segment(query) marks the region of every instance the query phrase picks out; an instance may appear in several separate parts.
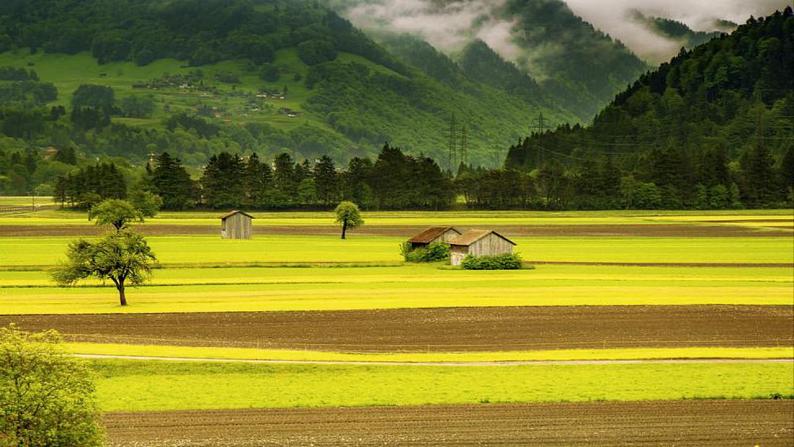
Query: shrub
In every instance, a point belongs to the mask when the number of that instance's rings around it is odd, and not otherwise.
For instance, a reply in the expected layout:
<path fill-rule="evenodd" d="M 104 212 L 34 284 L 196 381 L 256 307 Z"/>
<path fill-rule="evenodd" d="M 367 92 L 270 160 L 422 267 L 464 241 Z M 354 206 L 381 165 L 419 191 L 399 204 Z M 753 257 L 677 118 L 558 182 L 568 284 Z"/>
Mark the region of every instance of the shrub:
<path fill-rule="evenodd" d="M 443 242 L 435 242 L 424 248 L 411 249 L 411 244 L 407 242 L 402 245 L 401 252 L 406 262 L 420 263 L 442 261 L 449 259 L 450 253 L 450 246 Z"/>
<path fill-rule="evenodd" d="M 475 256 L 469 255 L 465 257 L 462 263 L 463 268 L 467 270 L 517 270 L 522 268 L 522 258 L 517 254 L 503 254 L 505 255 L 489 256 Z"/>

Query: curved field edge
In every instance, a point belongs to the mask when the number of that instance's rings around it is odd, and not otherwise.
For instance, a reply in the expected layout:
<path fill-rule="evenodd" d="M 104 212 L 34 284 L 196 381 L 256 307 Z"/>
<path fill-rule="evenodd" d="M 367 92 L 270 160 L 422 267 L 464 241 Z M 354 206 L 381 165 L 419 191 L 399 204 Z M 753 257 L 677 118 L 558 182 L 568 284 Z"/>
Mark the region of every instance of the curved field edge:
<path fill-rule="evenodd" d="M 392 362 L 407 363 L 442 362 L 492 362 L 537 361 L 600 360 L 704 359 L 794 359 L 794 347 L 722 348 L 718 347 L 663 348 L 617 349 L 540 350 L 536 351 L 482 352 L 391 353 L 379 354 L 297 350 L 200 347 L 83 343 L 67 343 L 65 346 L 68 353 L 85 355 L 132 356 L 195 359 L 336 362 Z"/>
<path fill-rule="evenodd" d="M 369 366 L 313 365 L 262 365 L 219 363 L 103 360 L 91 362 L 98 375 L 97 389 L 101 410 L 106 411 L 141 411 L 206 409 L 327 407 L 390 406 L 445 404 L 624 401 L 695 399 L 744 399 L 794 396 L 794 363 L 665 364 L 593 365 L 547 365 L 488 367 Z"/>

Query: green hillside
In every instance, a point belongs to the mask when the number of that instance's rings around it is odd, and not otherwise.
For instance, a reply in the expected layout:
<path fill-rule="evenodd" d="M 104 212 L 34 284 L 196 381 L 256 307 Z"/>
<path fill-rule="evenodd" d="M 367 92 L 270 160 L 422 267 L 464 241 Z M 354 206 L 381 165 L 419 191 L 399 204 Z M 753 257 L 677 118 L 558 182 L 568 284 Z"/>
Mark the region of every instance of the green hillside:
<path fill-rule="evenodd" d="M 38 80 L 0 80 L 0 130 L 7 137 L 0 142 L 0 150 L 72 147 L 87 156 L 119 156 L 140 164 L 153 152 L 169 151 L 193 166 L 205 163 L 209 155 L 221 151 L 256 152 L 268 158 L 285 150 L 300 158 L 315 158 L 327 153 L 342 163 L 353 156 L 372 155 L 386 140 L 397 143 L 410 153 L 422 153 L 446 160 L 450 143 L 450 121 L 456 120 L 455 146 L 461 146 L 465 127 L 467 160 L 474 164 L 498 165 L 505 155 L 502 149 L 527 132 L 529 122 L 541 112 L 555 123 L 576 121 L 575 115 L 528 96 L 518 96 L 498 85 L 486 85 L 451 67 L 462 82 L 446 82 L 431 74 L 434 64 L 451 64 L 444 57 L 418 68 L 383 49 L 334 13 L 312 1 L 262 0 L 102 0 L 36 0 L 3 2 L 0 8 L 0 66 L 34 70 Z M 72 96 L 82 84 L 112 87 L 112 103 L 100 107 L 93 95 L 76 110 Z M 24 89 L 38 88 L 51 83 L 57 90 L 57 97 L 36 95 Z"/>
<path fill-rule="evenodd" d="M 724 35 L 690 51 L 685 50 L 657 70 L 643 76 L 598 115 L 591 127 L 563 126 L 555 131 L 533 135 L 510 149 L 506 166 L 526 171 L 555 167 L 561 173 L 564 167 L 593 179 L 593 172 L 610 172 L 611 179 L 629 178 L 660 189 L 658 201 L 667 207 L 680 208 L 709 198 L 702 191 L 708 188 L 721 197 L 732 188 L 734 199 L 752 207 L 772 206 L 794 198 L 794 125 L 794 14 L 789 7 L 767 18 L 751 19 L 730 35 Z M 597 196 L 604 189 L 596 186 L 590 191 Z M 613 191 L 620 186 L 613 180 Z"/>

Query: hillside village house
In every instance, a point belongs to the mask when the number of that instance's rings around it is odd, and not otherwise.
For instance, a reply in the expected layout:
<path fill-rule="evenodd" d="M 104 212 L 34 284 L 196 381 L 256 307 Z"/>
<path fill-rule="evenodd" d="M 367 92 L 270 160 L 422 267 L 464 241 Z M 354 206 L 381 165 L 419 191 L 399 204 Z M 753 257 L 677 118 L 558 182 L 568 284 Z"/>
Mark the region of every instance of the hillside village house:
<path fill-rule="evenodd" d="M 235 210 L 221 216 L 221 237 L 224 239 L 251 239 L 252 235 L 252 221 L 254 217 L 247 213 Z"/>
<path fill-rule="evenodd" d="M 446 242 L 448 243 L 455 238 L 460 236 L 462 233 L 453 227 L 433 227 L 427 229 L 408 240 L 412 250 L 419 248 L 425 248 L 429 245 L 435 242 Z"/>
<path fill-rule="evenodd" d="M 493 230 L 470 230 L 450 241 L 449 241 L 451 249 L 450 257 L 452 266 L 458 266 L 462 264 L 463 260 L 467 255 L 480 256 L 495 256 L 513 253 L 513 248 L 517 244 Z"/>

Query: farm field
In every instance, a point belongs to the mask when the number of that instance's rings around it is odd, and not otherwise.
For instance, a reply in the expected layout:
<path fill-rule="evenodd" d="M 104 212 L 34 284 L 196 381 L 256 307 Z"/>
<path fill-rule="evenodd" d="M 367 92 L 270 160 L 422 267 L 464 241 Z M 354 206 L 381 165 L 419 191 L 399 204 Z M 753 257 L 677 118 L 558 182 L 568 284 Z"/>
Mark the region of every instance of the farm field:
<path fill-rule="evenodd" d="M 600 400 L 626 401 L 649 400 L 674 400 L 688 398 L 768 398 L 773 395 L 792 397 L 794 385 L 794 364 L 788 362 L 684 363 L 482 366 L 448 367 L 444 366 L 338 365 L 263 365 L 257 364 L 108 360 L 92 362 L 99 376 L 97 387 L 101 409 L 105 411 L 143 411 L 203 409 L 381 406 L 398 405 L 559 402 L 563 401 L 576 402 Z"/>
<path fill-rule="evenodd" d="M 0 326 L 13 322 L 28 330 L 59 329 L 70 342 L 113 344 L 112 349 L 121 349 L 117 344 L 150 345 L 138 348 L 137 355 L 156 355 L 152 345 L 167 347 L 184 346 L 198 348 L 232 348 L 292 350 L 303 356 L 306 350 L 315 351 L 363 353 L 496 352 L 536 350 L 719 347 L 731 349 L 739 347 L 794 347 L 793 318 L 791 306 L 656 306 L 581 306 L 408 309 L 353 311 L 188 313 L 158 314 L 17 315 L 0 317 Z M 112 350 L 96 351 L 97 345 L 92 350 L 80 352 L 109 354 Z"/>
<path fill-rule="evenodd" d="M 584 426 L 600 432 L 631 433 L 649 422 L 639 416 L 615 427 L 615 408 L 659 407 L 659 426 L 682 413 L 695 415 L 678 440 L 681 444 L 726 436 L 709 411 L 758 416 L 728 419 L 737 437 L 776 446 L 777 436 L 790 436 L 794 428 L 782 415 L 792 410 L 794 383 L 794 222 L 793 212 L 601 213 L 365 213 L 366 225 L 342 242 L 328 213 L 256 213 L 254 240 L 225 242 L 218 237 L 217 213 L 167 213 L 135 227 L 146 235 L 161 264 L 147 285 L 128 289 L 129 307 L 119 307 L 114 289 L 93 280 L 68 289 L 54 286 L 48 271 L 61 260 L 70 241 L 102 233 L 81 213 L 50 210 L 0 216 L 0 325 L 14 323 L 27 330 L 57 329 L 63 333 L 70 353 L 90 356 L 112 445 L 216 445 L 206 421 L 213 416 L 236 445 L 260 445 L 265 441 L 303 443 L 367 424 L 351 406 L 373 411 L 374 439 L 396 439 L 411 432 L 410 421 L 390 429 L 380 422 L 423 414 L 438 405 L 450 414 L 469 412 L 472 422 L 436 431 L 441 443 L 471 438 L 473 429 L 505 414 L 515 415 L 500 431 L 482 430 L 483 444 L 521 428 L 539 442 L 550 439 L 542 427 L 569 412 L 601 415 Z M 496 229 L 517 242 L 528 268 L 516 271 L 488 272 L 463 271 L 440 264 L 404 264 L 399 253 L 400 242 L 432 223 Z M 265 433 L 253 424 L 272 427 L 284 419 L 315 424 L 298 434 L 283 426 Z M 169 429 L 152 419 L 157 414 L 177 422 Z M 184 434 L 180 424 L 196 424 L 196 433 Z M 567 440 L 574 445 L 586 438 L 575 433 Z M 659 440 L 675 435 L 659 428 Z M 538 415 L 549 407 L 548 419 Z"/>
<path fill-rule="evenodd" d="M 691 400 L 681 401 L 566 403 L 523 405 L 494 404 L 480 405 L 313 409 L 277 409 L 111 413 L 104 416 L 111 446 L 118 447 L 189 445 L 241 446 L 250 447 L 266 444 L 324 445 L 381 444 L 389 440 L 420 445 L 438 445 L 467 443 L 483 445 L 505 444 L 522 445 L 616 445 L 630 439 L 640 443 L 688 446 L 789 446 L 794 427 L 791 416 L 794 411 L 794 401 L 746 400 Z"/>

